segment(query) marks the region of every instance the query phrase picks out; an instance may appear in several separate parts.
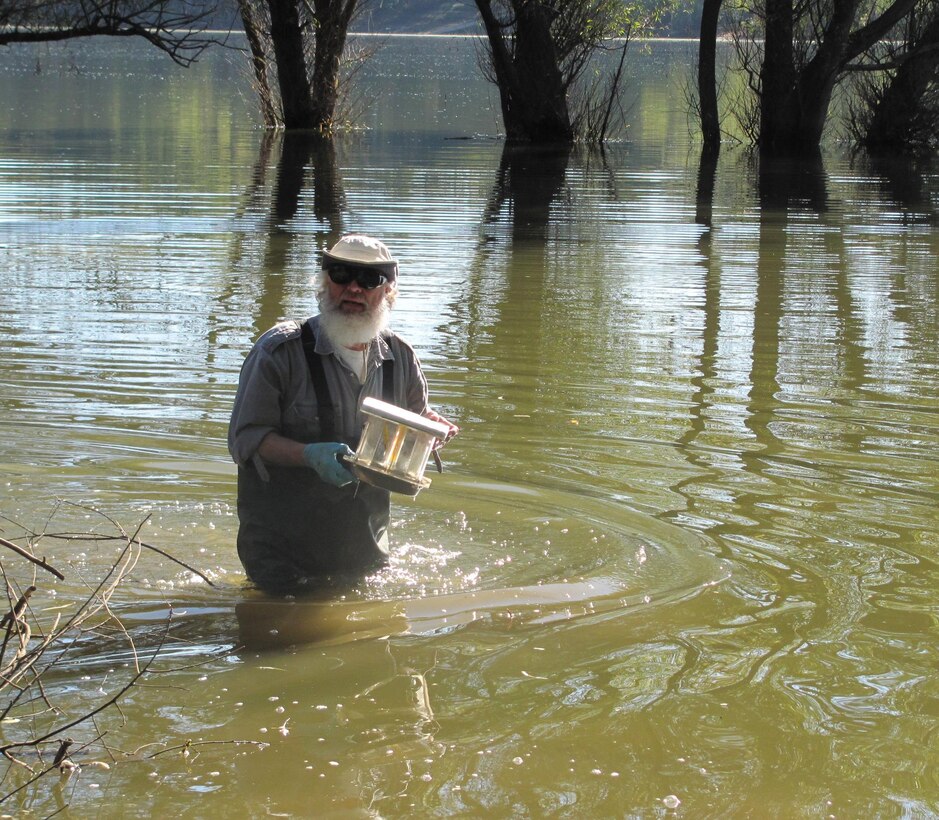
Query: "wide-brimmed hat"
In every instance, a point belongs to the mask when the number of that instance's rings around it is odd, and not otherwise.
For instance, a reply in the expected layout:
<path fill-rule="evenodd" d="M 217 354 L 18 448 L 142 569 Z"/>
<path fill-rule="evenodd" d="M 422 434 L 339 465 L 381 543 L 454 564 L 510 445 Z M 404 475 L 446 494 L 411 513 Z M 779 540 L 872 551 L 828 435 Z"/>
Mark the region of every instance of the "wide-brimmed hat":
<path fill-rule="evenodd" d="M 398 262 L 392 256 L 386 245 L 379 240 L 363 234 L 351 234 L 344 236 L 329 249 L 323 252 L 322 266 L 324 270 L 335 265 L 351 265 L 372 268 L 378 270 L 387 277 L 389 281 L 396 281 L 398 273 Z"/>

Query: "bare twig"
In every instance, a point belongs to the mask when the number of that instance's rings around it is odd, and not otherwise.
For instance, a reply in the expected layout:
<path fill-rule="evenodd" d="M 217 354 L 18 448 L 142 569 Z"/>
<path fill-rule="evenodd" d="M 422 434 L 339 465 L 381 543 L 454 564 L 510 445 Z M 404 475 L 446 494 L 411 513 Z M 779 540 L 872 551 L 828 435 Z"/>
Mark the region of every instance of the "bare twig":
<path fill-rule="evenodd" d="M 0 545 L 18 554 L 37 566 L 54 575 L 61 580 L 65 579 L 65 575 L 47 563 L 44 558 L 38 558 L 19 546 L 12 542 L 0 537 Z"/>
<path fill-rule="evenodd" d="M 63 532 L 61 533 L 44 533 L 42 537 L 54 540 L 96 542 L 121 541 L 126 540 L 126 536 L 111 535 L 94 533 L 87 534 Z M 156 553 L 191 572 L 212 587 L 216 586 L 204 573 L 162 549 L 143 541 L 137 540 L 136 542 L 140 547 Z"/>
<path fill-rule="evenodd" d="M 217 745 L 250 745 L 262 749 L 270 745 L 263 741 L 244 740 L 192 741 L 188 740 L 185 743 L 170 747 L 148 755 L 148 759 L 153 759 L 162 755 L 177 751 L 185 751 L 196 746 Z"/>
<path fill-rule="evenodd" d="M 41 777 L 62 767 L 73 767 L 78 755 L 90 745 L 100 742 L 108 730 L 99 724 L 99 719 L 107 711 L 120 715 L 121 726 L 128 723 L 120 702 L 135 687 L 146 686 L 145 678 L 158 672 L 153 665 L 165 655 L 174 613 L 171 606 L 156 646 L 141 654 L 134 633 L 126 627 L 113 607 L 110 599 L 135 568 L 145 547 L 181 564 L 168 553 L 140 542 L 139 535 L 149 516 L 128 532 L 113 518 L 97 510 L 93 510 L 119 534 L 51 535 L 53 517 L 69 502 L 59 502 L 39 533 L 25 529 L 29 550 L 19 547 L 12 552 L 29 560 L 31 564 L 63 577 L 34 554 L 37 543 L 44 538 L 91 541 L 118 540 L 122 544 L 111 564 L 96 580 L 86 580 L 76 571 L 78 584 L 86 586 L 87 594 L 76 596 L 70 587 L 70 602 L 54 608 L 66 610 L 47 615 L 48 610 L 37 610 L 35 602 L 45 590 L 36 581 L 37 570 L 33 567 L 31 583 L 23 585 L 0 561 L 0 582 L 7 586 L 8 609 L 0 617 L 0 720 L 8 721 L 0 747 L 0 761 L 8 762 L 3 778 L 9 782 L 11 772 L 23 770 L 9 786 L 10 791 L 0 796 L 0 804 L 32 787 Z M 96 641 L 116 641 L 130 649 L 131 663 L 110 696 L 100 686 L 83 694 L 92 698 L 77 712 L 57 708 L 54 696 L 59 684 L 50 687 L 44 679 L 48 673 L 68 672 L 64 659 L 88 646 L 92 635 Z M 110 744 L 103 745 L 115 761 Z M 210 583 L 202 574 L 183 564 Z M 29 757 L 38 754 L 39 763 Z"/>
<path fill-rule="evenodd" d="M 87 721 L 92 720 L 95 716 L 114 704 L 141 679 L 149 671 L 150 667 L 161 651 L 169 631 L 169 619 L 159 644 L 143 667 L 139 669 L 117 693 L 99 704 L 92 710 L 40 736 L 24 741 L 10 743 L 0 746 L 0 754 L 10 760 L 15 760 L 12 751 L 19 748 L 30 747 L 37 747 L 44 742 L 61 734 Z M 20 787 L 0 797 L 0 804 L 25 788 L 41 776 L 57 767 L 53 765 Z"/>

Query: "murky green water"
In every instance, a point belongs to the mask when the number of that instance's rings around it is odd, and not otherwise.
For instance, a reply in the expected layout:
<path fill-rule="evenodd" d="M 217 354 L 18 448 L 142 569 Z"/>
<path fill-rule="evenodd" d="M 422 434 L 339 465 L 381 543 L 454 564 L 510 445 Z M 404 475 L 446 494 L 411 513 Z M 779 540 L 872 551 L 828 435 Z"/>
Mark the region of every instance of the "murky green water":
<path fill-rule="evenodd" d="M 651 816 L 924 817 L 939 812 L 938 588 L 938 168 L 875 167 L 828 152 L 823 168 L 758 169 L 742 151 L 725 150 L 709 198 L 700 199 L 696 152 L 688 147 L 679 89 L 688 46 L 637 51 L 633 140 L 599 155 L 505 152 L 497 139 L 493 91 L 476 79 L 470 41 L 390 39 L 368 73 L 371 131 L 319 152 L 297 140 L 266 139 L 254 126 L 249 81 L 231 55 L 216 55 L 187 73 L 121 44 L 0 52 L 0 92 L 7 103 L 0 134 L 0 456 L 2 537 L 23 542 L 25 531 L 114 533 L 96 509 L 208 575 L 215 587 L 146 549 L 111 600 L 127 631 L 86 636 L 45 678 L 61 714 L 2 724 L 3 742 L 64 722 L 121 690 L 139 659 L 164 646 L 153 672 L 92 726 L 71 730 L 82 772 L 61 783 L 50 777 L 0 803 L 7 813 L 42 817 L 68 803 L 73 816 Z M 396 504 L 393 566 L 341 599 L 272 603 L 246 591 L 234 548 L 234 472 L 223 442 L 238 369 L 253 337 L 280 317 L 310 313 L 309 277 L 318 248 L 352 228 L 380 234 L 404 262 L 395 326 L 419 349 L 438 407 L 463 426 L 430 490 Z M 44 618 L 82 598 L 118 556 L 119 542 L 44 538 L 36 549 L 67 576 L 61 584 L 40 572 L 32 606 Z M 32 573 L 10 553 L 1 556 L 6 574 L 25 584 Z M 8 794 L 25 776 L 16 766 L 1 792 Z"/>

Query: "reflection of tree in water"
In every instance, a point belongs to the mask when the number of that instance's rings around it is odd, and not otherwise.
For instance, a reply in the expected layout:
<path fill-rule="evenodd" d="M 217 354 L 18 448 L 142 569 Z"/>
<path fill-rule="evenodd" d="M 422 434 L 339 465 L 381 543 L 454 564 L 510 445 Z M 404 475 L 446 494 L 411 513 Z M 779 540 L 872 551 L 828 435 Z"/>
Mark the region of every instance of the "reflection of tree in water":
<path fill-rule="evenodd" d="M 758 189 L 762 218 L 771 217 L 774 211 L 786 211 L 791 208 L 808 209 L 820 214 L 828 210 L 827 178 L 821 157 L 814 157 L 801 160 L 773 159 L 763 157 L 759 160 L 758 175 Z"/>
<path fill-rule="evenodd" d="M 484 211 L 477 255 L 470 271 L 467 298 L 460 309 L 467 311 L 467 347 L 471 354 L 479 342 L 476 331 L 483 328 L 494 336 L 502 335 L 513 318 L 523 319 L 535 340 L 541 334 L 536 319 L 544 313 L 538 300 L 544 296 L 544 282 L 551 210 L 563 189 L 570 151 L 568 146 L 546 147 L 504 145 L 493 187 Z M 496 267 L 504 269 L 497 279 L 497 288 L 489 281 Z M 497 316 L 483 317 L 493 311 Z"/>
<path fill-rule="evenodd" d="M 867 156 L 867 164 L 871 172 L 879 181 L 884 197 L 895 203 L 900 210 L 903 224 L 918 223 L 922 222 L 932 225 L 939 223 L 939 214 L 930 194 L 923 169 L 916 161 L 904 156 L 889 157 L 881 156 Z"/>
<path fill-rule="evenodd" d="M 498 306 L 502 319 L 494 328 L 494 332 L 505 331 L 513 318 L 524 322 L 531 340 L 536 341 L 542 337 L 543 301 L 546 295 L 545 276 L 548 265 L 549 233 L 552 207 L 563 189 L 571 149 L 566 146 L 535 147 L 505 145 L 495 183 L 483 216 L 484 243 L 493 241 L 491 231 L 499 222 L 499 215 L 507 211 L 510 215 L 510 227 L 502 295 Z"/>
<path fill-rule="evenodd" d="M 703 150 L 700 157 L 696 189 L 696 203 L 695 222 L 708 229 L 701 234 L 703 238 L 709 239 L 712 220 L 714 190 L 718 163 L 718 157 L 713 151 Z"/>
<path fill-rule="evenodd" d="M 495 185 L 487 203 L 483 219 L 485 226 L 495 225 L 501 212 L 508 207 L 512 214 L 512 228 L 511 235 L 513 239 L 546 239 L 552 204 L 561 192 L 571 152 L 570 146 L 520 146 L 506 145 L 503 150 Z"/>
<path fill-rule="evenodd" d="M 471 381 L 478 376 L 490 388 L 493 383 L 513 383 L 522 376 L 513 362 L 523 355 L 534 373 L 551 353 L 544 350 L 545 323 L 550 323 L 549 303 L 555 297 L 545 285 L 550 267 L 548 257 L 553 244 L 551 237 L 553 206 L 562 195 L 570 152 L 568 147 L 533 147 L 504 145 L 498 169 L 482 215 L 476 251 L 468 270 L 466 287 L 448 308 L 464 330 L 460 335 L 461 357 L 471 364 L 465 377 Z M 497 434 L 498 426 L 481 425 L 480 435 Z M 517 413 L 527 412 L 523 407 L 517 407 Z"/>
<path fill-rule="evenodd" d="M 766 469 L 764 456 L 777 452 L 781 445 L 772 431 L 771 422 L 781 404 L 780 370 L 782 354 L 782 329 L 784 309 L 784 278 L 793 236 L 790 223 L 791 216 L 803 212 L 813 212 L 820 216 L 829 211 L 827 180 L 821 158 L 814 157 L 803 160 L 770 160 L 764 157 L 759 160 L 757 183 L 760 207 L 759 253 L 756 271 L 756 297 L 753 314 L 753 349 L 748 414 L 745 424 L 763 448 L 761 454 L 746 453 L 742 456 L 749 469 L 760 475 Z M 793 252 L 800 253 L 805 249 L 795 246 Z"/>
<path fill-rule="evenodd" d="M 783 406 L 781 373 L 787 316 L 785 280 L 787 276 L 812 276 L 797 268 L 807 252 L 799 233 L 792 230 L 806 224 L 812 236 L 824 243 L 825 258 L 839 261 L 845 255 L 841 230 L 817 230 L 801 216 L 813 212 L 821 221 L 840 218 L 840 212 L 830 208 L 826 175 L 820 159 L 768 162 L 764 157 L 754 169 L 760 205 L 758 252 L 755 274 L 755 298 L 753 306 L 752 361 L 748 382 L 748 400 L 741 419 L 761 448 L 739 453 L 742 468 L 756 475 L 764 475 L 769 459 L 787 446 L 773 434 L 777 411 Z M 698 441 L 708 435 L 713 409 L 719 405 L 722 297 L 733 300 L 735 294 L 723 292 L 720 257 L 713 257 L 711 216 L 716 167 L 703 155 L 698 176 L 697 219 L 706 229 L 699 244 L 705 269 L 702 344 L 689 417 L 689 427 L 679 441 L 689 461 L 704 473 L 681 481 L 673 489 L 687 499 L 690 510 L 695 508 L 702 491 L 696 485 L 713 479 L 711 459 L 707 449 L 698 449 Z M 837 350 L 844 385 L 850 387 L 865 380 L 862 327 L 844 263 L 818 272 L 818 291 L 827 291 L 837 308 Z M 737 501 L 743 511 L 750 501 L 743 493 Z M 734 526 L 723 525 L 718 528 L 725 533 Z"/>
<path fill-rule="evenodd" d="M 342 220 L 341 213 L 344 208 L 345 200 L 334 141 L 307 133 L 287 132 L 282 135 L 282 149 L 278 169 L 273 211 L 275 231 L 282 222 L 292 219 L 297 213 L 302 192 L 311 184 L 313 188 L 313 215 L 317 222 L 328 226 L 328 230 L 322 233 L 330 242 L 342 235 Z"/>
<path fill-rule="evenodd" d="M 286 272 L 300 257 L 309 259 L 308 268 L 312 271 L 320 248 L 333 242 L 342 235 L 345 200 L 336 148 L 332 141 L 313 134 L 298 132 L 279 133 L 267 132 L 262 139 L 250 186 L 245 192 L 237 217 L 238 226 L 234 232 L 230 264 L 234 275 L 230 284 L 233 291 L 247 282 L 256 284 L 255 336 L 283 316 L 288 298 Z M 302 218 L 314 224 L 314 231 L 298 231 L 294 224 Z M 271 163 L 277 155 L 276 169 L 271 180 Z M 312 214 L 306 211 L 311 204 Z"/>
<path fill-rule="evenodd" d="M 786 213 L 790 208 L 807 209 L 821 214 L 829 210 L 827 177 L 820 157 L 804 159 L 772 159 L 762 156 L 753 170 L 757 178 L 757 190 L 761 211 L 761 221 L 771 220 Z M 695 221 L 707 229 L 711 228 L 714 196 L 718 163 L 718 157 L 703 150 L 699 162 L 696 189 L 696 202 Z"/>

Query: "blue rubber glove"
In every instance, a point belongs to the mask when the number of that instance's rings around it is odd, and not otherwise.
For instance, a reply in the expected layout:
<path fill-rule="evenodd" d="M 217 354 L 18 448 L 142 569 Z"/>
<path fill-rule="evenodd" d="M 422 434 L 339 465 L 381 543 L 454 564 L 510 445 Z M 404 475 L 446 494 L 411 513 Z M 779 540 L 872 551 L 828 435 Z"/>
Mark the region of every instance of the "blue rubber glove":
<path fill-rule="evenodd" d="M 306 465 L 317 473 L 323 481 L 337 487 L 341 487 L 354 481 L 354 477 L 339 461 L 340 457 L 354 453 L 345 443 L 329 442 L 307 444 L 303 451 L 303 458 Z"/>

